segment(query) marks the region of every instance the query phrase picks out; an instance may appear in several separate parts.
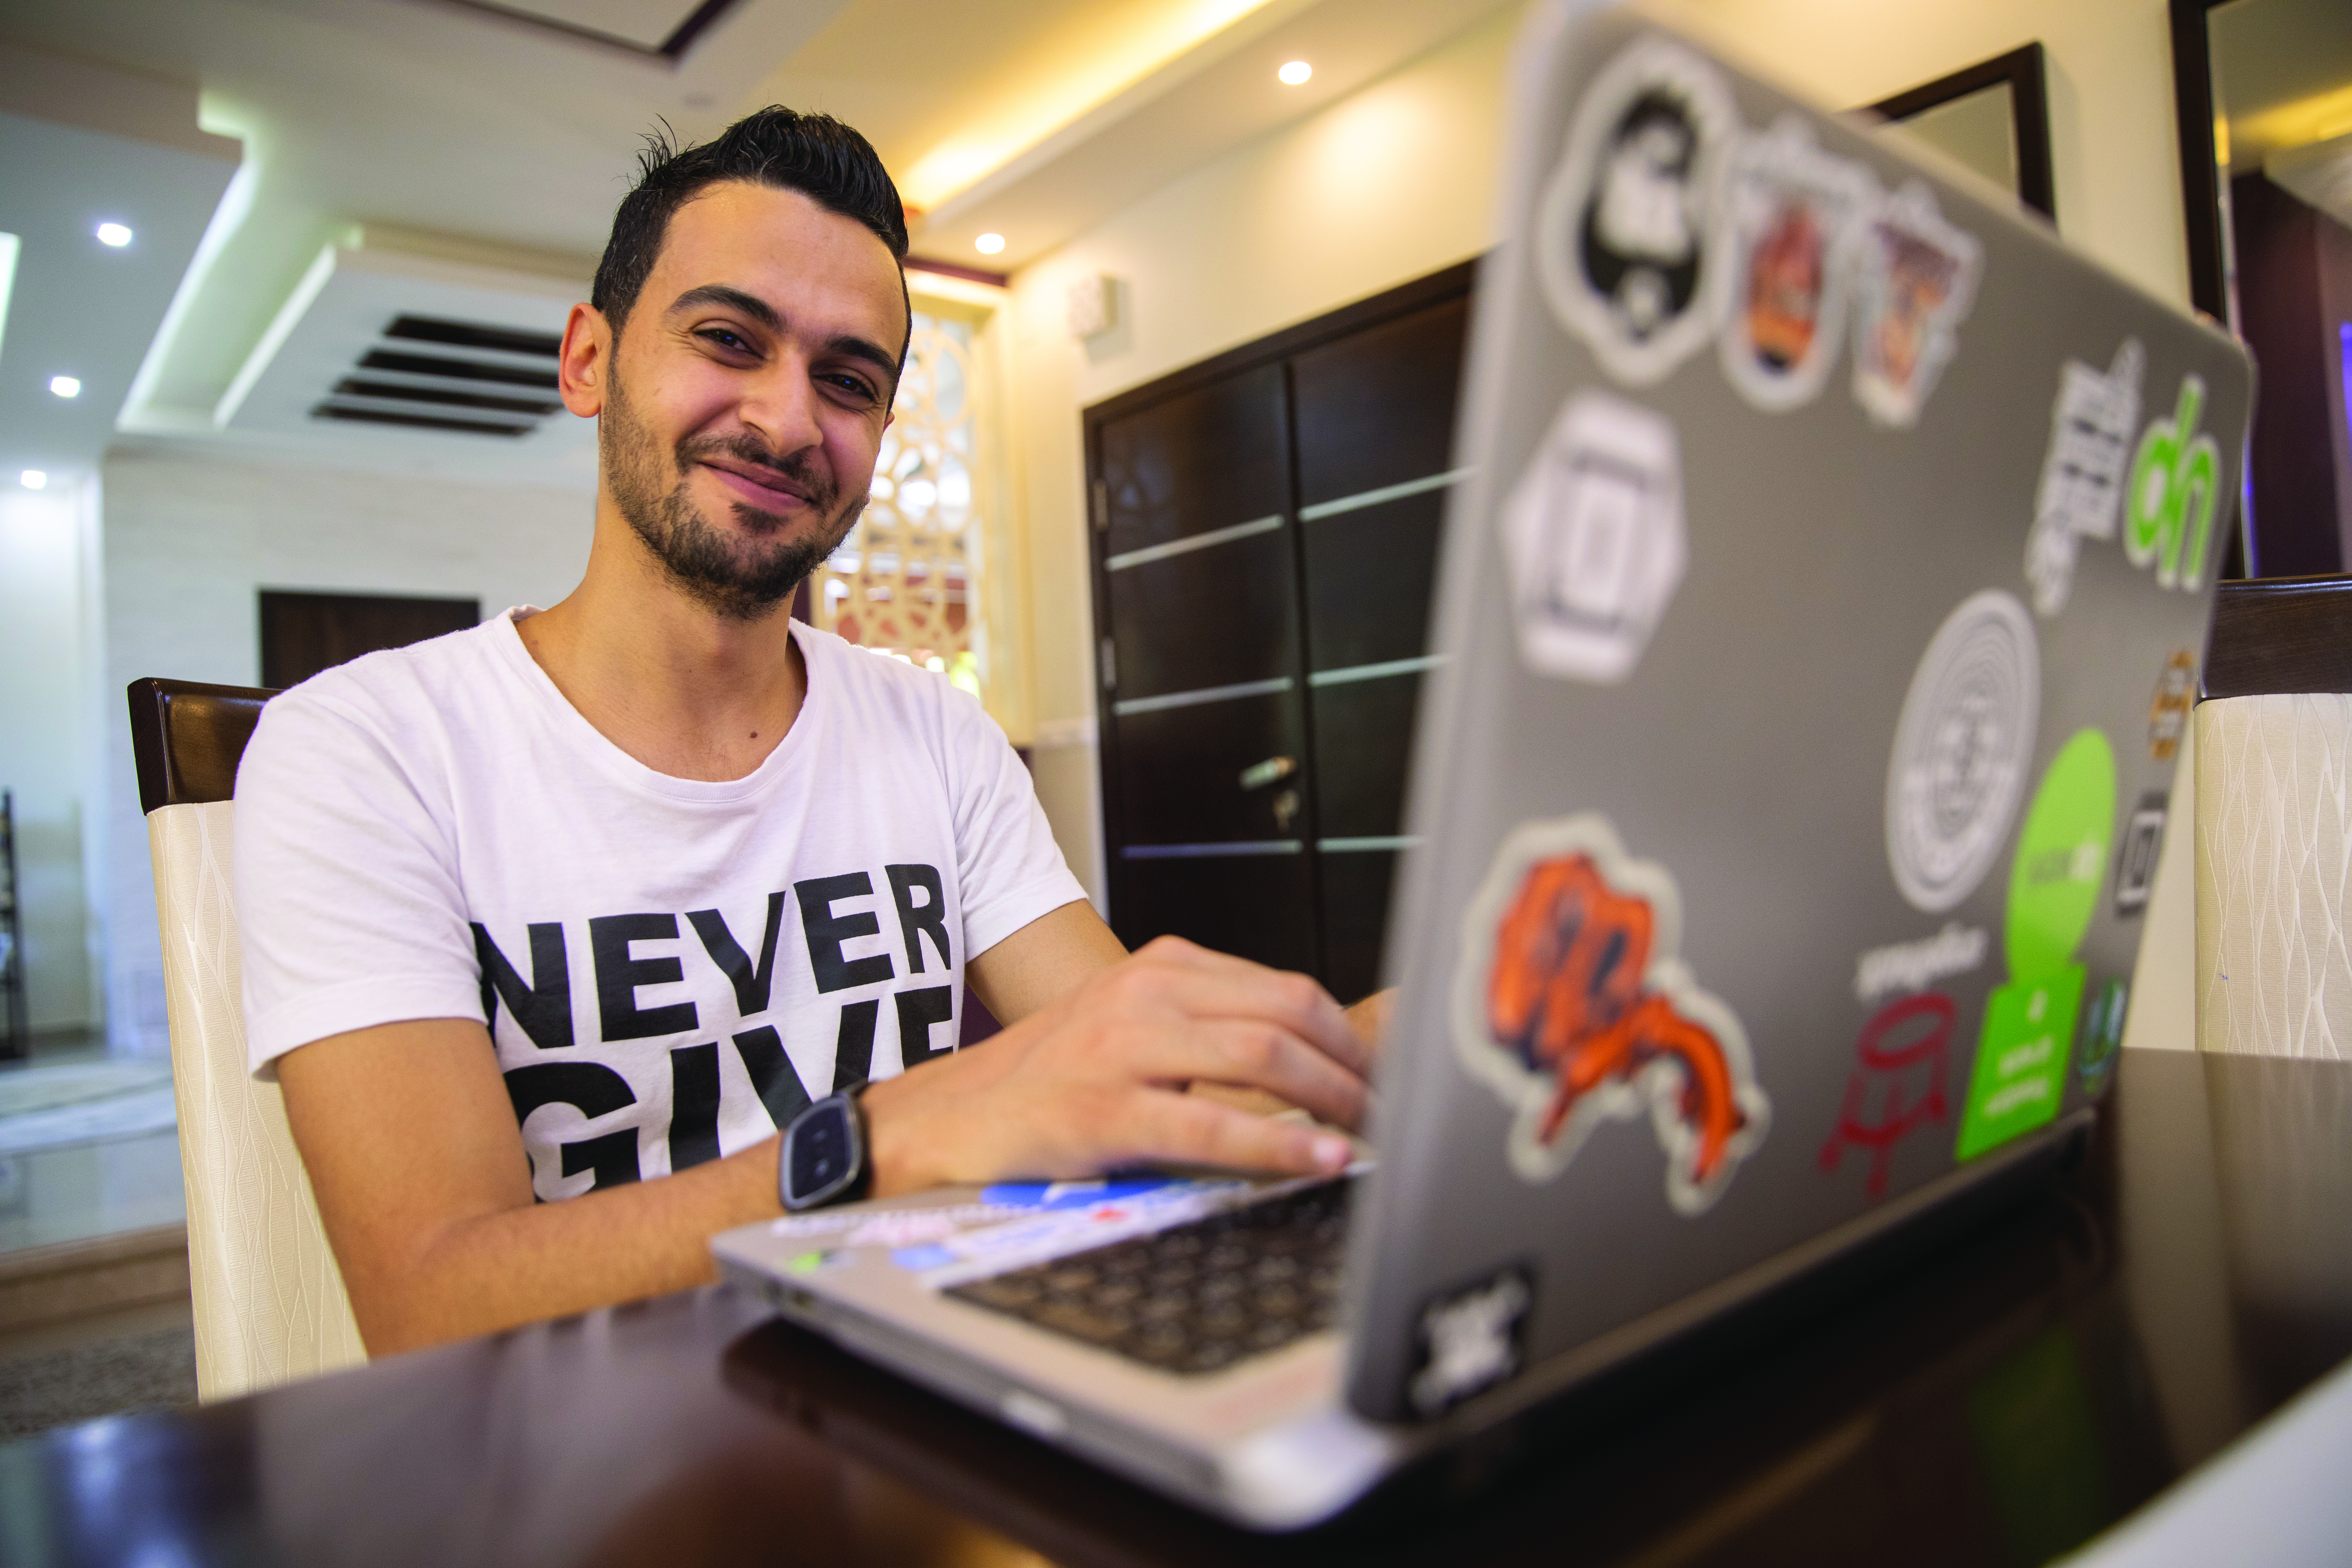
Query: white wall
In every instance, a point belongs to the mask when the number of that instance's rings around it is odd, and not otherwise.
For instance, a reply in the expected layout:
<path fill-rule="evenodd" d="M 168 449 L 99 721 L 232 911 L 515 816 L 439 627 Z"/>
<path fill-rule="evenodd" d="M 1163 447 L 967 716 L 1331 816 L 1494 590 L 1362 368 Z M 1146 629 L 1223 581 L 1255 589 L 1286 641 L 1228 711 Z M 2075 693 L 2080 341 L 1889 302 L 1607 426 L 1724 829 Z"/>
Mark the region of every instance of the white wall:
<path fill-rule="evenodd" d="M 60 483 L 40 492 L 24 490 L 11 475 L 0 495 L 0 786 L 14 792 L 30 1026 L 39 1032 L 86 1026 L 98 1016 L 90 924 L 82 858 L 84 743 L 87 726 L 85 665 L 85 553 L 94 508 L 91 483 Z"/>
<path fill-rule="evenodd" d="M 1138 202 L 1014 276 L 1011 426 L 1014 478 L 1028 529 L 1040 794 L 1066 856 L 1100 899 L 1099 808 L 1091 733 L 1094 658 L 1087 586 L 1080 416 L 1085 406 L 1186 364 L 1478 253 L 1490 244 L 1507 56 L 1517 18 L 1508 14 L 1475 28 L 1318 114 L 1250 144 Z M 1742 60 L 1835 108 L 1864 104 L 2037 39 L 2046 47 L 2058 217 L 2068 238 L 2163 299 L 2187 301 L 2166 5 L 2157 0 L 1695 0 L 1674 13 Z M 2132 1044 L 2193 1044 L 2190 975 L 2167 971 L 2144 979 L 2132 1021 Z M 1099 271 L 1119 279 L 1119 326 L 1086 346 L 1068 339 L 1062 303 L 1070 280 Z M 2188 886 L 2168 854 L 2150 917 L 2155 952 L 2187 952 Z M 2172 819 L 2191 820 L 2185 792 Z"/>
<path fill-rule="evenodd" d="M 250 687 L 259 682 L 257 591 L 261 588 L 478 596 L 487 616 L 520 602 L 547 605 L 572 590 L 584 567 L 593 513 L 588 490 L 493 485 L 290 464 L 223 460 L 173 450 L 116 450 L 104 464 L 105 731 L 104 815 L 109 1037 L 115 1050 L 167 1050 L 152 882 L 121 694 L 129 681 L 149 675 Z"/>

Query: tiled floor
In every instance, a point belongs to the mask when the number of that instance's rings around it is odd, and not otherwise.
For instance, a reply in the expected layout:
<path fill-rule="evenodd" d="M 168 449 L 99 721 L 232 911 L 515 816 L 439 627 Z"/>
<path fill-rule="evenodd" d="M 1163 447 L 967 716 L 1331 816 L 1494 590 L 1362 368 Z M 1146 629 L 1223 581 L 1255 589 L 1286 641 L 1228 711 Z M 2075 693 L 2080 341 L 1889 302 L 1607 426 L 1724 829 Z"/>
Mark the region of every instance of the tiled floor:
<path fill-rule="evenodd" d="M 185 1212 L 176 1132 L 166 1131 L 0 1156 L 0 1252 L 184 1222 Z M 0 1074 L 103 1057 L 103 1043 L 86 1037 L 42 1041 L 29 1062 L 0 1064 Z"/>

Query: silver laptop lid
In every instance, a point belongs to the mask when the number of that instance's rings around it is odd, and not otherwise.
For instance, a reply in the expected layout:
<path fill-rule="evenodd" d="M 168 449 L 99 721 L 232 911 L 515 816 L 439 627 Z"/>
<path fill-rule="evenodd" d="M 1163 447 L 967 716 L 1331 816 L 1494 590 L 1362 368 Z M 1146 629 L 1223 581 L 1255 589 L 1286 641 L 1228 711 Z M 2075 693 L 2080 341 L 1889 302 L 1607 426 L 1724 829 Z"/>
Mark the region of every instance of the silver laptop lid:
<path fill-rule="evenodd" d="M 1389 963 L 1404 989 L 1381 1074 L 1381 1163 L 1350 1244 L 1351 1399 L 1375 1418 L 1423 1417 L 1524 1380 L 1531 1371 L 2030 1142 L 2104 1091 L 2111 1077 L 2248 418 L 2250 367 L 2235 345 L 2067 251 L 1997 193 L 1797 103 L 1640 16 L 1563 1 L 1538 8 L 1518 59 L 1504 232 L 1480 279 L 1459 460 L 1474 471 L 1450 512 L 1435 644 L 1445 657 L 1417 738 L 1409 862 Z"/>

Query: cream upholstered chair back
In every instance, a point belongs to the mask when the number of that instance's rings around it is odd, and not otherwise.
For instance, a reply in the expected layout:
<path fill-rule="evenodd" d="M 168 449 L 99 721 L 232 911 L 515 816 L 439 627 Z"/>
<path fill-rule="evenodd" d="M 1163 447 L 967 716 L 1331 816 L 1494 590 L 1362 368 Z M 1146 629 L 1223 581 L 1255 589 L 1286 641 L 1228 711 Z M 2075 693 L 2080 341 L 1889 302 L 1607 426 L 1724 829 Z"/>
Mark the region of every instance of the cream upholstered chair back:
<path fill-rule="evenodd" d="M 208 787 L 200 769 L 179 768 L 159 790 L 165 803 L 152 805 L 149 751 L 170 737 L 139 736 L 160 925 L 187 1215 L 199 1393 L 210 1402 L 364 1362 L 364 1349 L 275 1083 L 256 1081 L 248 1069 L 241 993 L 241 949 L 230 872 L 234 819 L 225 784 Z M 141 682 L 131 691 L 135 733 L 145 700 L 151 727 L 189 727 L 207 717 L 187 689 L 157 691 L 170 683 Z M 238 752 L 252 725 L 249 714 L 233 738 Z"/>
<path fill-rule="evenodd" d="M 2219 600 L 2203 700 L 2195 710 L 2195 852 L 2198 1043 L 2204 1050 L 2291 1058 L 2352 1059 L 2352 946 L 2347 946 L 2347 921 L 2352 921 L 2352 577 L 2225 582 Z"/>

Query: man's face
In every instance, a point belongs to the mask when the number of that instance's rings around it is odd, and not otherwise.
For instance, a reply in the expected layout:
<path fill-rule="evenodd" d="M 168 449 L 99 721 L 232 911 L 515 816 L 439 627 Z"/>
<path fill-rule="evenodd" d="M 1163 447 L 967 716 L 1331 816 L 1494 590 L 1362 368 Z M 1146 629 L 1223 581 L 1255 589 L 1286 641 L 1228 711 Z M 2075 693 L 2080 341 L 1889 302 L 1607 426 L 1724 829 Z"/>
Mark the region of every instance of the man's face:
<path fill-rule="evenodd" d="M 739 620 L 764 617 L 843 540 L 863 509 L 891 402 L 908 327 L 898 271 L 887 246 L 860 224 L 827 211 L 800 193 L 730 181 L 709 188 L 672 215 L 658 258 L 603 367 L 574 411 L 598 413 L 602 479 L 618 511 L 674 582 L 715 612 Z"/>

